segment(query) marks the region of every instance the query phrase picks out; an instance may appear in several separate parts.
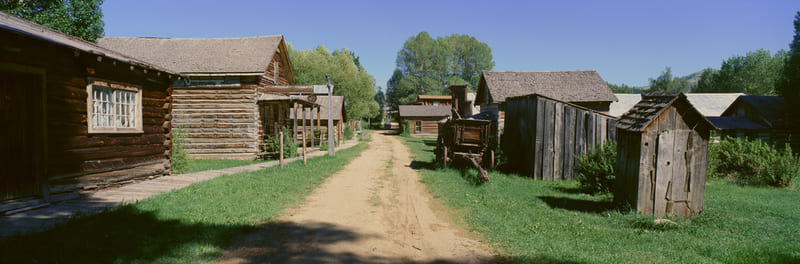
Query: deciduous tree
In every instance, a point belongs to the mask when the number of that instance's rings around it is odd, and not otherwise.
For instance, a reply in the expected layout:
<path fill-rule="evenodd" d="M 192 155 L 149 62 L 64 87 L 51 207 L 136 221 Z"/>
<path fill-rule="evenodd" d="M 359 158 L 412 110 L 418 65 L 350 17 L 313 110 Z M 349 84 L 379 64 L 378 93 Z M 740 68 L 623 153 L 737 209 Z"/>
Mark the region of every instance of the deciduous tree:
<path fill-rule="evenodd" d="M 87 41 L 94 42 L 100 37 L 104 35 L 104 25 L 101 7 L 103 0 L 12 0 L 0 1 L 0 11 L 8 13 L 28 20 L 66 34 L 74 36 Z"/>
<path fill-rule="evenodd" d="M 783 96 L 789 105 L 796 111 L 800 112 L 798 105 L 800 102 L 800 12 L 797 12 L 795 16 L 794 25 L 794 35 L 792 43 L 790 45 L 790 50 L 781 73 L 780 77 L 776 83 L 776 91 L 779 95 Z"/>

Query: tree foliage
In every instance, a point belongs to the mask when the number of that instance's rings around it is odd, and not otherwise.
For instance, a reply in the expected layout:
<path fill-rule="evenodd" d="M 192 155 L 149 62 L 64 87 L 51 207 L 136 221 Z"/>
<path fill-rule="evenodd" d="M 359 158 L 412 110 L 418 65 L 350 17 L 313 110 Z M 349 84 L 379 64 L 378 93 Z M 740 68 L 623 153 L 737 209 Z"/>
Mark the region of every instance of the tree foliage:
<path fill-rule="evenodd" d="M 660 76 L 655 79 L 649 78 L 650 86 L 649 90 L 655 92 L 688 92 L 692 87 L 689 81 L 683 78 L 673 76 L 672 72 L 670 67 L 665 67 L 665 71 L 662 71 Z"/>
<path fill-rule="evenodd" d="M 634 93 L 633 88 L 629 86 L 624 84 L 620 85 L 612 84 L 607 82 L 607 84 L 614 94 L 615 93 Z"/>
<path fill-rule="evenodd" d="M 736 55 L 725 60 L 721 65 L 720 70 L 706 69 L 703 72 L 697 86 L 696 92 L 707 92 L 716 93 L 739 92 L 751 95 L 777 95 L 775 85 L 781 74 L 787 54 L 786 50 L 781 50 L 772 55 L 770 52 L 762 49 L 753 52 L 749 52 L 744 56 Z"/>
<path fill-rule="evenodd" d="M 794 25 L 794 35 L 792 43 L 790 45 L 790 49 L 780 75 L 775 86 L 777 94 L 778 94 L 784 97 L 788 105 L 792 105 L 796 106 L 800 101 L 800 12 L 797 12 L 795 16 Z M 794 107 L 795 111 L 799 111 L 798 107 Z"/>
<path fill-rule="evenodd" d="M 396 61 L 397 67 L 387 84 L 387 98 L 390 105 L 406 104 L 415 101 L 418 94 L 428 94 L 441 95 L 449 93 L 447 86 L 455 84 L 469 84 L 472 89 L 476 89 L 482 71 L 492 69 L 495 63 L 492 58 L 491 49 L 488 44 L 479 41 L 475 38 L 467 35 L 455 34 L 434 39 L 425 31 L 409 38 L 398 53 Z"/>
<path fill-rule="evenodd" d="M 290 59 L 292 63 L 292 68 L 295 74 L 295 80 L 298 85 L 312 85 L 325 83 L 325 75 L 330 75 L 331 81 L 335 87 L 334 94 L 344 96 L 347 104 L 346 113 L 350 118 L 359 119 L 374 116 L 379 112 L 379 106 L 375 99 L 375 79 L 359 62 L 359 58 L 346 48 L 331 52 L 321 44 L 312 50 L 296 50 L 288 45 Z"/>
<path fill-rule="evenodd" d="M 2 11 L 23 18 L 58 31 L 88 41 L 93 42 L 104 35 L 104 25 L 101 7 L 103 0 L 34 0 L 16 1 L 11 0 L 7 1 L 0 1 L 0 11 Z"/>

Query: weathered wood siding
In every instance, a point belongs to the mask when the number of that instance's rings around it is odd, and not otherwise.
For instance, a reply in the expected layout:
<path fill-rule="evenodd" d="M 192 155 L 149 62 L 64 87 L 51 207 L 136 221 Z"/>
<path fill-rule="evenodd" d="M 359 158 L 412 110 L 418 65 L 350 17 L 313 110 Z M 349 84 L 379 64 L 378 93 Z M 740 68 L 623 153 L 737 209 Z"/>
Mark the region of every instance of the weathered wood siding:
<path fill-rule="evenodd" d="M 409 121 L 409 134 L 421 134 L 436 135 L 439 133 L 438 126 L 438 121 L 443 119 L 445 117 L 408 117 L 404 119 Z"/>
<path fill-rule="evenodd" d="M 256 87 L 251 85 L 204 85 L 197 86 L 173 87 L 173 112 L 174 126 L 183 128 L 186 133 L 186 149 L 193 158 L 255 159 L 258 152 L 259 141 L 259 133 L 261 126 L 258 107 L 256 101 Z"/>
<path fill-rule="evenodd" d="M 97 187 L 132 178 L 170 174 L 170 160 L 170 106 L 168 86 L 171 82 L 168 75 L 152 70 L 148 71 L 98 56 L 75 51 L 72 49 L 0 30 L 0 39 L 4 40 L 0 46 L 4 51 L 0 56 L 1 72 L 38 71 L 44 83 L 44 95 L 40 94 L 41 88 L 29 87 L 33 97 L 44 97 L 43 103 L 37 105 L 45 114 L 36 114 L 46 125 L 31 130 L 31 136 L 39 137 L 46 150 L 38 170 L 46 176 L 37 180 L 37 185 L 50 184 L 50 193 L 81 187 Z M 87 89 L 88 77 L 130 84 L 142 87 L 142 133 L 89 133 L 87 121 Z M 1 194 L 3 199 L 20 195 L 12 191 Z M 10 173 L 2 177 L 32 177 Z M 42 194 L 40 189 L 32 194 Z"/>
<path fill-rule="evenodd" d="M 535 179 L 552 180 L 574 179 L 575 175 L 573 171 L 578 162 L 576 157 L 591 150 L 609 140 L 615 141 L 615 128 L 616 118 L 609 116 L 575 105 L 558 101 L 536 95 L 507 98 L 505 105 L 506 116 L 504 133 L 501 143 L 504 152 L 508 157 L 509 164 Z"/>

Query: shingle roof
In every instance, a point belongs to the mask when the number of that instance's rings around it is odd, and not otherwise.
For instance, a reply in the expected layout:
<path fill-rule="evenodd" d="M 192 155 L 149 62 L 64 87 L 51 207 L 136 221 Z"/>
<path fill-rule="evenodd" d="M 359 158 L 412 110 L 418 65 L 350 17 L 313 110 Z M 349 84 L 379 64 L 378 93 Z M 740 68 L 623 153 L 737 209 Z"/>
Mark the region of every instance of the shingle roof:
<path fill-rule="evenodd" d="M 434 105 L 430 106 L 426 105 L 399 105 L 399 115 L 402 117 L 443 117 L 450 116 L 452 107 L 444 105 Z"/>
<path fill-rule="evenodd" d="M 665 110 L 671 105 L 687 110 L 683 115 L 693 115 L 692 120 L 697 120 L 707 124 L 711 129 L 717 128 L 695 108 L 691 104 L 683 93 L 651 93 L 646 95 L 626 113 L 618 119 L 616 127 L 627 131 L 642 132 L 646 128 Z"/>
<path fill-rule="evenodd" d="M 724 111 L 723 116 L 733 115 L 732 111 L 736 108 L 734 105 L 743 103 L 751 106 L 751 108 L 757 112 L 762 117 L 774 127 L 782 127 L 786 125 L 790 125 L 791 122 L 787 122 L 787 117 L 791 117 L 788 113 L 788 107 L 782 97 L 774 96 L 765 96 L 747 95 L 738 97 L 734 103 L 729 108 Z"/>
<path fill-rule="evenodd" d="M 742 93 L 685 93 L 687 98 L 698 111 L 706 117 L 715 116 L 719 116 L 740 96 L 745 94 Z M 616 116 L 621 116 L 633 107 L 636 103 L 640 101 L 642 96 L 641 94 L 620 94 L 618 93 L 614 95 L 620 100 L 610 104 L 609 115 Z"/>
<path fill-rule="evenodd" d="M 181 75 L 173 69 L 158 64 L 154 64 L 139 57 L 126 55 L 122 53 L 102 47 L 56 31 L 48 28 L 0 11 L 0 28 L 36 38 L 83 52 L 100 56 L 128 64 L 176 75 Z"/>
<path fill-rule="evenodd" d="M 281 35 L 255 37 L 235 38 L 196 39 L 176 38 L 147 38 L 125 37 L 106 37 L 98 39 L 98 45 L 135 57 L 150 61 L 158 65 L 184 73 L 261 73 L 265 72 L 283 38 Z"/>
<path fill-rule="evenodd" d="M 452 96 L 448 95 L 418 95 L 418 100 L 452 100 Z"/>
<path fill-rule="evenodd" d="M 733 116 L 720 116 L 718 117 L 708 117 L 709 121 L 710 121 L 718 128 L 724 130 L 732 129 L 736 129 L 755 130 L 768 129 L 768 127 L 764 126 L 746 118 L 747 117 Z"/>
<path fill-rule="evenodd" d="M 496 71 L 483 71 L 477 93 L 476 104 L 489 103 L 503 103 L 507 97 L 519 96 L 537 93 L 558 100 L 568 102 L 613 101 L 618 101 L 604 80 L 593 70 L 582 70 L 578 71 L 558 71 L 536 72 Z M 488 99 L 485 92 L 488 88 Z"/>

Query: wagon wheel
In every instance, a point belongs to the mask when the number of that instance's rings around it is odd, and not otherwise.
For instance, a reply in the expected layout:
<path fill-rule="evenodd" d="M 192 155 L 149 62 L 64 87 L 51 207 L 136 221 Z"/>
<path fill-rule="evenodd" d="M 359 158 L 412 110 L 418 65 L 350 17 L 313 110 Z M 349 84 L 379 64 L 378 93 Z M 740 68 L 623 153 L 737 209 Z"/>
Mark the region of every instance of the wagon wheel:
<path fill-rule="evenodd" d="M 489 167 L 490 169 L 494 169 L 495 167 L 495 155 L 494 150 L 490 150 L 489 153 Z"/>

